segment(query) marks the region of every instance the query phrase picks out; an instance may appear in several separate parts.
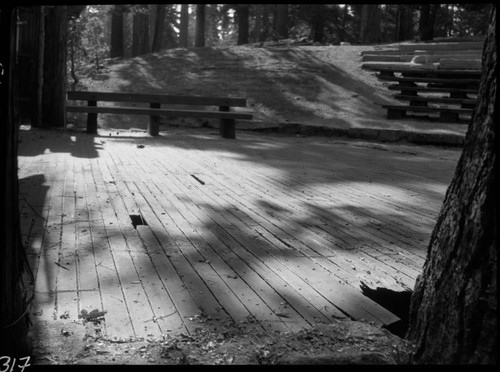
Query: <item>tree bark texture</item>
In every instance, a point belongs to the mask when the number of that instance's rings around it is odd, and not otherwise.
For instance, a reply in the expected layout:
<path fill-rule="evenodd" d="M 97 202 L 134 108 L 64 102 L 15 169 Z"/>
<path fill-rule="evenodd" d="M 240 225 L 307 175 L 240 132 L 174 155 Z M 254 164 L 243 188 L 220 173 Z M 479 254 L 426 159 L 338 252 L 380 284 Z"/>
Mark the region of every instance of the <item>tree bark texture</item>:
<path fill-rule="evenodd" d="M 111 29 L 110 52 L 110 57 L 113 58 L 120 57 L 124 57 L 124 19 L 123 12 L 119 5 L 115 5 L 113 11 L 111 15 Z"/>
<path fill-rule="evenodd" d="M 187 48 L 188 46 L 188 40 L 189 18 L 189 5 L 187 4 L 182 4 L 181 7 L 180 23 L 179 42 L 179 46 L 182 48 Z"/>
<path fill-rule="evenodd" d="M 420 40 L 423 41 L 428 41 L 433 40 L 434 36 L 434 27 L 437 16 L 438 11 L 440 7 L 440 4 L 432 4 L 428 3 L 426 4 L 422 4 L 419 22 L 419 26 Z"/>
<path fill-rule="evenodd" d="M 165 4 L 156 4 L 156 15 L 154 32 L 152 46 L 152 52 L 157 52 L 161 50 L 162 46 L 162 38 L 164 26 L 165 10 Z"/>
<path fill-rule="evenodd" d="M 249 43 L 249 6 L 246 4 L 241 4 L 237 6 L 238 28 L 238 32 L 237 45 L 241 45 Z"/>
<path fill-rule="evenodd" d="M 195 47 L 204 47 L 205 45 L 205 9 L 206 5 L 204 4 L 198 4 L 197 3 L 196 8 L 195 41 Z"/>
<path fill-rule="evenodd" d="M 416 349 L 413 359 L 418 364 L 438 363 L 447 364 L 496 364 L 498 352 L 497 333 L 497 263 L 499 215 L 498 176 L 500 172 L 498 161 L 498 123 L 495 111 L 496 97 L 496 86 L 498 71 L 496 61 L 496 10 L 493 6 L 490 25 L 483 53 L 483 70 L 478 99 L 468 130 L 463 151 L 447 193 L 429 244 L 427 257 L 422 273 L 417 280 L 411 303 L 408 339 L 415 343 Z"/>
<path fill-rule="evenodd" d="M 253 32 L 253 40 L 254 42 L 258 42 L 262 41 L 262 21 L 263 5 L 259 4 L 255 4 L 254 6 L 255 12 L 255 22 Z"/>
<path fill-rule="evenodd" d="M 288 38 L 288 4 L 277 4 L 276 13 L 276 35 L 277 33 L 279 39 L 284 39 Z"/>
<path fill-rule="evenodd" d="M 413 37 L 412 32 L 413 26 L 412 13 L 406 4 L 400 4 L 397 9 L 396 30 L 396 41 L 401 42 L 399 41 L 404 41 L 409 40 Z"/>
<path fill-rule="evenodd" d="M 132 47 L 132 57 L 146 54 L 150 52 L 149 45 L 149 14 L 141 12 L 136 12 L 133 17 L 133 24 Z"/>
<path fill-rule="evenodd" d="M 363 4 L 362 7 L 361 22 L 360 33 L 360 37 L 362 42 L 371 43 L 378 42 L 380 33 L 380 17 L 378 4 Z"/>
<path fill-rule="evenodd" d="M 27 356 L 28 348 L 26 337 L 29 325 L 29 316 L 27 310 L 27 302 L 23 293 L 22 276 L 27 260 L 21 238 L 18 204 L 17 151 L 18 136 L 14 110 L 15 85 L 14 80 L 14 56 L 16 28 L 16 19 L 12 8 L 2 3 L 0 13 L 0 36 L 2 48 L 0 59 L 4 72 L 0 76 L 0 94 L 5 99 L 0 100 L 0 118 L 2 125 L 0 125 L 0 174 L 0 208 L 2 220 L 0 227 L 0 356 L 4 357 L 17 358 Z M 2 363 L 7 362 L 3 358 Z"/>
<path fill-rule="evenodd" d="M 67 6 L 54 6 L 47 9 L 47 13 L 45 23 L 44 73 L 43 84 L 42 111 L 42 126 L 47 127 L 65 127 L 66 123 L 65 104 L 66 99 L 65 95 L 66 91 L 66 52 L 68 27 Z"/>

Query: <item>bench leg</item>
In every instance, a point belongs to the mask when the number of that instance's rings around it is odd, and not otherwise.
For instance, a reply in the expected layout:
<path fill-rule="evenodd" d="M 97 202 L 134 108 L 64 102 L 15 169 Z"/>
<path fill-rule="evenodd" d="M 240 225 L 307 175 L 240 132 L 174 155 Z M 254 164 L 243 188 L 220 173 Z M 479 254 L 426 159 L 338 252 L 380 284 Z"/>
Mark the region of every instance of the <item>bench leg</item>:
<path fill-rule="evenodd" d="M 160 116 L 152 115 L 151 114 L 150 119 L 148 126 L 148 134 L 152 136 L 158 136 L 159 134 L 159 128 Z M 150 108 L 157 108 L 157 109 L 161 108 L 161 104 L 159 103 L 150 103 Z"/>
<path fill-rule="evenodd" d="M 234 119 L 220 119 L 220 135 L 224 138 L 236 139 L 235 138 L 235 123 Z M 223 111 L 228 112 L 229 110 L 229 106 L 219 106 L 219 111 Z"/>
<path fill-rule="evenodd" d="M 234 119 L 221 119 L 220 122 L 220 133 L 223 138 L 227 138 L 234 139 L 236 138 L 235 133 L 235 123 Z"/>
<path fill-rule="evenodd" d="M 90 134 L 97 134 L 97 113 L 88 113 L 87 116 L 87 133 Z M 93 107 L 97 106 L 97 101 L 88 101 L 88 105 L 89 107 Z"/>

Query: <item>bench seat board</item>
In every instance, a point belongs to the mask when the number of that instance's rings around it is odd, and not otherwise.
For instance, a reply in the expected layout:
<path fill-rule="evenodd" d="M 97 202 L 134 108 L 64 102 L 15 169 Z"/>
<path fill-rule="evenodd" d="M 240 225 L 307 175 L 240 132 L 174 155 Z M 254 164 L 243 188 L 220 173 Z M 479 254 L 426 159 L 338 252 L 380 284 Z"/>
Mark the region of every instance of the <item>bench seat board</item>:
<path fill-rule="evenodd" d="M 246 107 L 246 98 L 232 97 L 212 97 L 192 96 L 172 95 L 150 94 L 116 93 L 108 92 L 67 91 L 68 100 L 104 101 L 113 102 L 155 103 L 166 104 L 201 105 L 199 106 L 223 106 Z"/>
<path fill-rule="evenodd" d="M 440 108 L 436 107 L 414 106 L 391 105 L 390 105 L 382 105 L 382 107 L 388 109 L 392 110 L 422 112 L 446 112 L 460 114 L 472 114 L 473 110 L 472 109 L 454 108 Z"/>
<path fill-rule="evenodd" d="M 233 119 L 252 120 L 253 114 L 238 112 L 204 111 L 200 110 L 189 110 L 167 109 L 157 109 L 133 107 L 121 107 L 95 106 L 91 107 L 87 106 L 76 106 L 66 105 L 66 112 L 93 113 L 125 114 L 146 115 L 154 115 L 158 116 L 163 115 L 167 115 L 179 117 L 199 117 L 225 119 Z"/>
<path fill-rule="evenodd" d="M 475 99 L 464 99 L 456 98 L 442 97 L 420 96 L 411 96 L 399 94 L 395 94 L 394 98 L 402 100 L 418 101 L 427 102 L 443 103 L 454 104 L 463 104 L 472 105 L 476 104 L 477 100 Z"/>
<path fill-rule="evenodd" d="M 451 79 L 443 78 L 418 77 L 401 77 L 382 75 L 376 75 L 381 80 L 388 81 L 405 82 L 428 83 L 440 84 L 461 85 L 475 84 L 480 85 L 480 79 L 478 78 Z"/>
<path fill-rule="evenodd" d="M 406 91 L 417 92 L 440 93 L 454 93 L 473 94 L 477 94 L 479 90 L 475 89 L 461 89 L 457 88 L 435 87 L 412 86 L 408 86 L 396 84 L 394 85 L 389 85 L 388 88 L 390 90 Z"/>
<path fill-rule="evenodd" d="M 375 71 L 396 73 L 400 72 L 403 73 L 424 74 L 430 76 L 444 76 L 448 75 L 467 76 L 481 76 L 481 70 L 441 70 L 443 69 L 417 67 L 408 63 L 397 63 L 369 62 L 364 62 L 361 67 L 364 69 Z"/>

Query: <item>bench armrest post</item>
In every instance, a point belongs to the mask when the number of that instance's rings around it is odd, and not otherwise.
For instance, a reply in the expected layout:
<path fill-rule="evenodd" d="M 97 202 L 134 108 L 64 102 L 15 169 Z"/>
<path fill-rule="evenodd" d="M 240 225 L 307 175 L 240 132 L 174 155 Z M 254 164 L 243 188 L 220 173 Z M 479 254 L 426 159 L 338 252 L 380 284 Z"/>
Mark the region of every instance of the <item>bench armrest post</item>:
<path fill-rule="evenodd" d="M 90 134 L 97 134 L 97 113 L 88 113 L 87 116 L 87 133 Z M 90 100 L 89 99 L 88 104 L 89 107 L 93 107 L 97 106 L 97 101 Z"/>
<path fill-rule="evenodd" d="M 220 135 L 224 138 L 236 139 L 235 138 L 235 120 L 233 119 L 220 119 Z M 231 110 L 229 106 L 219 106 L 219 111 L 223 111 L 227 112 Z"/>
<path fill-rule="evenodd" d="M 156 115 L 151 115 L 150 118 L 148 126 L 148 131 L 149 135 L 154 136 L 158 136 L 159 134 L 159 130 L 160 116 Z M 161 108 L 161 104 L 159 103 L 150 103 L 150 108 L 153 109 L 159 109 Z"/>

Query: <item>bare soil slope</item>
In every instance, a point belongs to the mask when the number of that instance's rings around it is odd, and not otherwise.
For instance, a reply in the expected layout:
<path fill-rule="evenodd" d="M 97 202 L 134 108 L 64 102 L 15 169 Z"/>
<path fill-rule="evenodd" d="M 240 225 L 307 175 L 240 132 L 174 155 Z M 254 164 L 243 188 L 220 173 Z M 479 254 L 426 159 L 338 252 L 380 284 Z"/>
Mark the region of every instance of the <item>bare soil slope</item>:
<path fill-rule="evenodd" d="M 361 69 L 360 51 L 387 48 L 392 46 L 308 46 L 272 43 L 230 47 L 183 49 L 173 49 L 129 59 L 108 59 L 98 72 L 82 79 L 76 89 L 112 92 L 123 92 L 221 96 L 242 96 L 248 98 L 249 110 L 254 113 L 254 121 L 250 123 L 238 123 L 239 128 L 275 127 L 282 124 L 293 123 L 340 128 L 375 128 L 420 131 L 432 131 L 450 132 L 450 124 L 432 123 L 415 120 L 394 121 L 386 119 L 386 113 L 380 104 L 397 102 L 386 88 L 387 84 L 377 80 L 372 72 Z M 100 125 L 105 128 L 146 128 L 148 118 L 139 116 L 111 115 L 100 115 Z M 200 126 L 205 120 L 183 120 L 167 124 Z M 74 114 L 69 122 L 85 123 L 82 114 Z M 465 132 L 464 126 L 453 131 Z"/>

